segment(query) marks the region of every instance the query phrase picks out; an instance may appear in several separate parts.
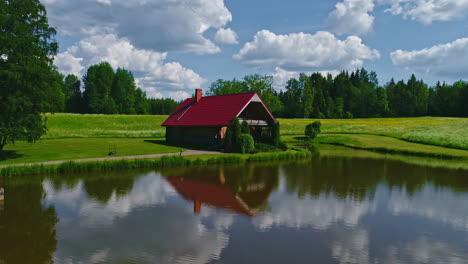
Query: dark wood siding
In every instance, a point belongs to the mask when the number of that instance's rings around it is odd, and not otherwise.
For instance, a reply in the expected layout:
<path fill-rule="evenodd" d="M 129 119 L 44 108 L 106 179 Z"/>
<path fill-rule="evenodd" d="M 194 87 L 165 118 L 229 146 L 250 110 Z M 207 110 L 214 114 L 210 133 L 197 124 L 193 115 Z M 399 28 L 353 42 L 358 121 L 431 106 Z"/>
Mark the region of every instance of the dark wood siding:
<path fill-rule="evenodd" d="M 166 141 L 173 143 L 182 143 L 203 144 L 214 144 L 220 141 L 219 137 L 220 127 L 180 127 L 170 126 L 166 128 Z"/>

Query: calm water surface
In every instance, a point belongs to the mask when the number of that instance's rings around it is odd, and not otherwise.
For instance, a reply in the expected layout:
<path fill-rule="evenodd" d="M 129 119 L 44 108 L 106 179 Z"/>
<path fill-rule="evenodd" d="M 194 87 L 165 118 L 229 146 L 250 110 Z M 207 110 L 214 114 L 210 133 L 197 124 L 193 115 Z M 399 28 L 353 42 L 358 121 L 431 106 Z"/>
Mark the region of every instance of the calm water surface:
<path fill-rule="evenodd" d="M 323 157 L 306 162 L 205 168 L 175 169 L 156 172 L 120 172 L 98 175 L 64 176 L 33 180 L 5 181 L 5 200 L 0 203 L 0 263 L 273 263 L 468 263 L 468 171 L 425 167 L 386 159 Z"/>

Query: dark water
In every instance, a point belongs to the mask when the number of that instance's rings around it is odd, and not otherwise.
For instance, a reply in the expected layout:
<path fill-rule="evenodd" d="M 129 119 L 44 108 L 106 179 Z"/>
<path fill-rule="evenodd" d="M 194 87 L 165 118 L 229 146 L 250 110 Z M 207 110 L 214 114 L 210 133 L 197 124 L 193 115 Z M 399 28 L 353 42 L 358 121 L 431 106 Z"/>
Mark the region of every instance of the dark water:
<path fill-rule="evenodd" d="M 433 168 L 384 159 L 323 157 L 306 162 L 255 165 L 198 169 L 175 169 L 158 172 L 123 172 L 106 175 L 63 176 L 44 179 L 5 181 L 5 200 L 0 203 L 0 263 L 272 263 L 468 263 L 468 171 Z"/>

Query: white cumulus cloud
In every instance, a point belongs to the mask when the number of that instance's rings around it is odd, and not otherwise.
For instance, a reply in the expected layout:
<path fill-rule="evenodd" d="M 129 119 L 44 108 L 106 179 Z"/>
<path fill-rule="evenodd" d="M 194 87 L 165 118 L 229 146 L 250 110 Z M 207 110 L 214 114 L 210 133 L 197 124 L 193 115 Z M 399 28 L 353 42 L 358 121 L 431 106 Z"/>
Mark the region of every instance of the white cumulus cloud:
<path fill-rule="evenodd" d="M 167 53 L 163 53 L 149 50 L 139 49 L 133 46 L 128 39 L 118 37 L 112 34 L 93 36 L 82 40 L 70 47 L 64 52 L 57 55 L 55 63 L 61 72 L 65 74 L 75 74 L 79 76 L 83 76 L 87 68 L 92 65 L 105 61 L 110 63 L 114 68 L 121 67 L 133 72 L 136 78 L 136 82 L 142 89 L 146 90 L 149 96 L 154 97 L 168 96 L 170 92 L 180 92 L 187 89 L 199 88 L 206 80 L 190 69 L 185 68 L 179 62 L 165 62 Z"/>
<path fill-rule="evenodd" d="M 394 15 L 401 15 L 406 19 L 414 20 L 424 24 L 430 24 L 435 21 L 449 21 L 461 18 L 466 17 L 468 13 L 468 0 L 377 0 L 379 4 L 391 6 L 386 11 Z"/>
<path fill-rule="evenodd" d="M 300 75 L 300 73 L 304 73 L 308 75 L 312 75 L 312 72 L 289 71 L 287 71 L 279 67 L 276 67 L 274 72 L 269 74 L 273 77 L 273 88 L 278 91 L 284 89 L 287 83 L 290 79 L 294 78 L 298 79 Z M 339 71 L 317 71 L 320 73 L 324 76 L 326 76 L 330 73 L 333 77 L 339 74 Z"/>
<path fill-rule="evenodd" d="M 424 73 L 432 73 L 440 76 L 455 77 L 468 76 L 468 72 L 466 70 L 468 67 L 468 38 L 462 38 L 449 43 L 437 45 L 419 50 L 406 51 L 402 50 L 396 50 L 390 54 L 392 61 L 395 66 L 401 67 Z"/>
<path fill-rule="evenodd" d="M 359 37 L 353 36 L 348 37 L 344 40 L 337 39 L 331 32 L 320 31 L 314 34 L 298 33 L 293 33 L 286 35 L 278 35 L 267 30 L 263 30 L 256 33 L 254 37 L 253 41 L 246 43 L 243 47 L 233 58 L 246 65 L 253 66 L 265 66 L 280 67 L 289 71 L 328 71 L 361 68 L 365 60 L 378 59 L 380 56 L 379 52 L 364 45 Z"/>
<path fill-rule="evenodd" d="M 273 78 L 273 88 L 278 91 L 284 88 L 287 82 L 288 81 L 293 78 L 298 78 L 300 73 L 296 71 L 287 71 L 279 67 L 276 67 L 274 72 L 270 74 Z"/>
<path fill-rule="evenodd" d="M 328 25 L 331 30 L 335 33 L 339 35 L 364 35 L 368 33 L 372 28 L 374 20 L 374 16 L 368 14 L 373 11 L 374 7 L 374 0 L 345 0 L 342 2 L 340 2 L 335 5 L 335 10 L 330 13 L 328 19 Z"/>
<path fill-rule="evenodd" d="M 162 51 L 170 51 L 174 50 L 204 54 L 218 53 L 221 49 L 203 35 L 209 28 L 219 28 L 223 27 L 232 20 L 232 15 L 224 4 L 224 0 L 137 0 L 133 1 L 119 0 L 47 0 L 43 2 L 47 6 L 49 20 L 52 26 L 58 27 L 59 33 L 84 37 L 92 35 L 113 33 L 118 36 L 127 38 L 138 48 Z"/>
<path fill-rule="evenodd" d="M 216 42 L 220 43 L 231 44 L 237 44 L 238 42 L 238 37 L 236 33 L 236 32 L 229 28 L 225 29 L 223 28 L 221 28 L 216 32 L 215 37 Z"/>

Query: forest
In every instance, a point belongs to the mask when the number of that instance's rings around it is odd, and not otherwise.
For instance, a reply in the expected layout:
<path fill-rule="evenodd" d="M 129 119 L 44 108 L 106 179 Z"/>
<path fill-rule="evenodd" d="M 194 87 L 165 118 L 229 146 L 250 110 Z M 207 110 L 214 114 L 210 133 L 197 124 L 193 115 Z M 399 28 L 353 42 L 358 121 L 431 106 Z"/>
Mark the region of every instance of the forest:
<path fill-rule="evenodd" d="M 278 92 L 273 87 L 273 77 L 255 74 L 246 76 L 242 79 L 225 80 L 219 79 L 210 85 L 206 95 L 217 95 L 250 92 L 257 92 L 271 110 L 277 117 L 291 118 L 352 118 L 439 116 L 468 117 L 468 94 L 468 83 L 461 81 L 449 84 L 439 82 L 433 87 L 428 86 L 423 80 L 418 80 L 414 74 L 407 81 L 403 80 L 397 81 L 391 80 L 380 87 L 376 72 L 362 68 L 352 72 L 344 71 L 335 76 L 316 73 L 309 75 L 302 73 L 297 78 L 290 79 L 282 90 Z M 62 86 L 63 96 L 57 96 L 57 100 L 62 101 L 55 104 L 55 112 L 109 114 L 170 114 L 180 103 L 170 98 L 158 99 L 148 98 L 144 91 L 136 86 L 134 76 L 130 71 L 120 68 L 115 71 L 109 63 L 104 62 L 90 67 L 83 78 L 83 85 L 75 75 L 68 75 L 64 77 Z"/>

